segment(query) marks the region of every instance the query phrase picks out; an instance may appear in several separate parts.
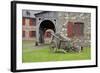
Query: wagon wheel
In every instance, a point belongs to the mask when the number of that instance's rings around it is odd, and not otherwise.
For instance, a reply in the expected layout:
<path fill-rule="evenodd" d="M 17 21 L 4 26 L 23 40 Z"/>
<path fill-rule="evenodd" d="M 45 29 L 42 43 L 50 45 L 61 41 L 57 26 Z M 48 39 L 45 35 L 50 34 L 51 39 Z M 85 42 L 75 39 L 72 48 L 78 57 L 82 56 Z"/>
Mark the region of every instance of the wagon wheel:
<path fill-rule="evenodd" d="M 57 50 L 57 43 L 53 41 L 52 41 L 50 45 L 50 51 L 52 52 L 56 52 Z"/>

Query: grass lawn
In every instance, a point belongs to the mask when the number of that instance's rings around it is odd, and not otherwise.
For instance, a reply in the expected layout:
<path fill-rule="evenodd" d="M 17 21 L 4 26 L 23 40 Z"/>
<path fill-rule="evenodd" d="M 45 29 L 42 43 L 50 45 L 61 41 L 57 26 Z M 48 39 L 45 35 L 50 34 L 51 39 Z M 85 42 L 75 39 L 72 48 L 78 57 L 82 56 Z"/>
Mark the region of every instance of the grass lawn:
<path fill-rule="evenodd" d="M 34 43 L 32 41 L 28 42 L 30 41 L 26 42 L 28 41 L 23 41 L 23 46 L 22 57 L 22 61 L 27 63 L 28 62 L 40 62 L 55 61 L 63 61 L 67 60 L 65 61 L 70 60 L 82 60 L 91 59 L 91 57 L 90 48 L 84 48 L 84 49 L 81 53 L 77 53 L 73 52 L 64 54 L 65 53 L 54 53 L 50 52 L 49 46 L 48 45 L 42 46 L 36 46 L 38 47 L 34 46 Z"/>

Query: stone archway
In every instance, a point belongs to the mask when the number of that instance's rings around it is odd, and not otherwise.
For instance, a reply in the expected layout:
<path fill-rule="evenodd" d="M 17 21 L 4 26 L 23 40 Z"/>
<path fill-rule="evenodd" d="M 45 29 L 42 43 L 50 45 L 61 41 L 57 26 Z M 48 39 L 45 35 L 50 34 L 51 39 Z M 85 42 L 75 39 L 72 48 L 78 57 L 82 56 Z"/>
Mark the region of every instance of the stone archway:
<path fill-rule="evenodd" d="M 41 22 L 39 28 L 39 43 L 44 43 L 44 34 L 46 31 L 46 30 L 50 29 L 54 31 L 55 33 L 56 31 L 55 26 L 52 21 L 48 20 L 45 20 Z"/>

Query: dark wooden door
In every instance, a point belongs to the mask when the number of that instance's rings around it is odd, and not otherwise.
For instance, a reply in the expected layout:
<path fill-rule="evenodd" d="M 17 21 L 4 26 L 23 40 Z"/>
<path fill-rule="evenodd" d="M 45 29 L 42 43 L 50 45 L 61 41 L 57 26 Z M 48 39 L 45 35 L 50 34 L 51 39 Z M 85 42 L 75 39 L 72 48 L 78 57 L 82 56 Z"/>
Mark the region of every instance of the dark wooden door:
<path fill-rule="evenodd" d="M 69 37 L 73 37 L 74 36 L 73 27 L 73 22 L 68 22 L 67 27 L 67 36 Z"/>
<path fill-rule="evenodd" d="M 77 21 L 74 25 L 74 32 L 75 36 L 83 36 L 84 32 L 84 23 L 78 22 Z"/>

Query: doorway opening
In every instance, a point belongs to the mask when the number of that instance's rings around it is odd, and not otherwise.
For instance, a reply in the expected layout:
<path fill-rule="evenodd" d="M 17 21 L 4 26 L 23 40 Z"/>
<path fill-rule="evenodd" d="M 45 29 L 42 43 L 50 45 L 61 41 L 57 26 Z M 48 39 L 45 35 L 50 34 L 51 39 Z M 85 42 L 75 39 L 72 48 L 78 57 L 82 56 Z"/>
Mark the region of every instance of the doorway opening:
<path fill-rule="evenodd" d="M 41 22 L 39 29 L 39 43 L 45 43 L 44 39 L 47 37 L 50 37 L 52 35 L 49 33 L 53 33 L 51 32 L 53 31 L 55 34 L 56 31 L 55 26 L 52 21 L 48 20 L 45 20 Z M 48 32 L 47 30 L 52 30 L 52 31 L 50 31 Z M 47 33 L 47 36 L 45 36 L 46 34 Z"/>

